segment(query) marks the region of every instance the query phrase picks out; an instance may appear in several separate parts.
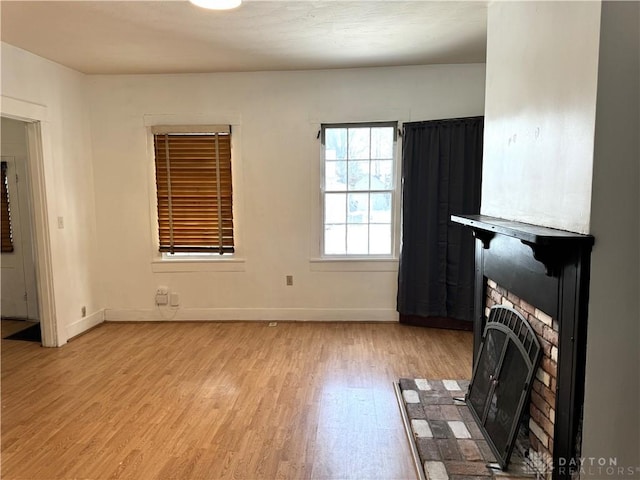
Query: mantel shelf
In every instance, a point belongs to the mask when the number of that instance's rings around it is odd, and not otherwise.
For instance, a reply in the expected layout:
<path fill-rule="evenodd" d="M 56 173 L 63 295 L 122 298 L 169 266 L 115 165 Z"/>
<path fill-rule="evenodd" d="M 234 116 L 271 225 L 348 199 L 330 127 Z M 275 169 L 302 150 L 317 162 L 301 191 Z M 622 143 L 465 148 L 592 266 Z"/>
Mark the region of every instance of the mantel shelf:
<path fill-rule="evenodd" d="M 579 246 L 589 248 L 594 244 L 593 236 L 514 221 L 483 215 L 451 215 L 452 222 L 461 224 L 472 229 L 475 237 L 481 241 L 485 249 L 490 248 L 491 239 L 497 234 L 515 238 L 532 248 L 535 259 L 544 264 L 548 275 L 555 275 L 560 264 L 568 249 L 573 249 Z"/>

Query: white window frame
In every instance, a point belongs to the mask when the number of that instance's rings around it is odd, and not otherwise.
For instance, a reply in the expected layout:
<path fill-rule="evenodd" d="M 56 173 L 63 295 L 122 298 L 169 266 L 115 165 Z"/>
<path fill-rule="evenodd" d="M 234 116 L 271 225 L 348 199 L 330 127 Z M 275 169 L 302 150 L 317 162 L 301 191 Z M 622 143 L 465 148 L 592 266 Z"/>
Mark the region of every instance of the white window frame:
<path fill-rule="evenodd" d="M 371 122 L 327 123 L 320 124 L 321 143 L 320 161 L 319 230 L 319 257 L 311 260 L 313 270 L 334 270 L 334 266 L 346 271 L 384 271 L 396 269 L 399 256 L 400 218 L 400 194 L 399 190 L 400 180 L 400 158 L 399 121 L 373 121 Z M 325 132 L 327 128 L 382 127 L 394 127 L 393 166 L 393 180 L 392 187 L 389 191 L 391 195 L 391 254 L 326 254 L 324 241 L 325 217 L 325 190 L 326 183 L 325 172 L 326 157 L 325 140 Z M 353 193 L 369 193 L 373 190 L 360 190 Z M 366 262 L 376 262 L 377 264 L 368 263 Z"/>
<path fill-rule="evenodd" d="M 242 141 L 242 128 L 240 116 L 234 115 L 199 115 L 145 114 L 143 118 L 147 141 L 149 209 L 150 246 L 151 270 L 155 273 L 188 272 L 238 272 L 245 271 L 244 245 L 242 241 L 243 235 L 243 219 L 244 205 L 243 198 L 242 153 L 241 149 Z M 233 133 L 231 138 L 232 162 L 234 236 L 235 250 L 234 254 L 201 253 L 182 255 L 166 255 L 159 251 L 157 212 L 157 199 L 155 179 L 155 160 L 154 141 L 151 127 L 159 125 L 173 125 L 177 126 L 192 125 L 219 125 L 222 124 L 231 125 Z"/>

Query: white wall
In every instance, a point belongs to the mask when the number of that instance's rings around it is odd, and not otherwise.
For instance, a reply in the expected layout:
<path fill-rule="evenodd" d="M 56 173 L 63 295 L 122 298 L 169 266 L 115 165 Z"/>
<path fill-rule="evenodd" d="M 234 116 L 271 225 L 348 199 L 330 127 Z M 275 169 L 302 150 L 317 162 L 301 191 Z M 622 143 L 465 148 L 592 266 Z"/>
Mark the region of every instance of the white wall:
<path fill-rule="evenodd" d="M 599 2 L 494 2 L 489 9 L 488 22 L 486 115 L 484 154 L 484 170 L 481 212 L 487 215 L 583 233 L 589 232 L 591 187 L 600 10 Z"/>
<path fill-rule="evenodd" d="M 483 114 L 484 65 L 461 65 L 297 72 L 132 76 L 99 76 L 90 78 L 91 117 L 101 278 L 108 319 L 197 319 L 396 320 L 397 262 L 370 264 L 354 268 L 383 271 L 345 271 L 338 265 L 309 262 L 318 255 L 318 223 L 320 146 L 316 136 L 321 122 L 392 120 L 406 121 L 478 115 Z M 160 272 L 163 266 L 152 263 L 156 255 L 153 162 L 146 122 L 193 122 L 233 123 L 234 131 L 235 193 L 238 254 L 245 262 L 227 267 L 236 271 Z M 181 295 L 181 308 L 158 310 L 154 305 L 154 292 L 162 284 Z M 286 274 L 294 275 L 294 286 L 284 286 Z"/>
<path fill-rule="evenodd" d="M 586 457 L 617 457 L 619 466 L 640 467 L 640 306 L 638 293 L 640 286 L 640 146 L 640 72 L 640 2 L 604 2 L 602 6 L 602 14 L 596 122 L 591 230 L 596 239 L 592 259 L 592 276 L 590 296 L 587 369 L 583 450 Z M 594 470 L 590 478 L 602 478 Z M 640 472 L 636 471 L 630 477 L 637 478 Z"/>
<path fill-rule="evenodd" d="M 34 119 L 29 112 L 38 112 L 41 121 L 45 187 L 51 249 L 51 262 L 53 273 L 53 299 L 59 344 L 102 319 L 103 302 L 96 287 L 97 272 L 96 268 L 97 248 L 90 130 L 85 76 L 79 73 L 2 42 L 1 50 L 2 74 L 1 92 L 2 96 L 1 111 L 3 115 L 28 120 Z M 64 229 L 57 229 L 58 216 L 63 218 Z M 86 306 L 88 316 L 82 319 L 81 306 Z"/>
<path fill-rule="evenodd" d="M 635 478 L 640 461 L 639 376 L 640 357 L 638 347 L 640 314 L 638 305 L 640 225 L 638 123 L 639 54 L 638 21 L 638 2 L 606 2 L 493 2 L 489 8 L 485 139 L 482 208 L 484 214 L 594 235 L 588 327 L 587 366 L 582 457 L 615 458 L 623 471 L 606 472 L 585 468 L 581 478 Z M 507 187 L 499 187 L 506 179 L 518 180 Z"/>

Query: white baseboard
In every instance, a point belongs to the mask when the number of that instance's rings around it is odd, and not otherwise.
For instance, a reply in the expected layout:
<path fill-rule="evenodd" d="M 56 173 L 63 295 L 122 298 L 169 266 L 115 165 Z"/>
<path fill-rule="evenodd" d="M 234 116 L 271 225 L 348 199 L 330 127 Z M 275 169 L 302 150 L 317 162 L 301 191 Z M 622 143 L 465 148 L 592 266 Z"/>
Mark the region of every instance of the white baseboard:
<path fill-rule="evenodd" d="M 101 309 L 71 324 L 66 326 L 66 335 L 67 339 L 74 337 L 82 333 L 99 324 L 104 322 L 105 318 L 105 309 Z"/>
<path fill-rule="evenodd" d="M 345 321 L 398 322 L 398 313 L 392 309 L 343 309 L 261 308 L 230 309 L 220 308 L 207 308 L 203 309 L 193 308 L 178 308 L 163 307 L 154 309 L 105 309 L 104 320 L 109 321 L 244 321 Z"/>

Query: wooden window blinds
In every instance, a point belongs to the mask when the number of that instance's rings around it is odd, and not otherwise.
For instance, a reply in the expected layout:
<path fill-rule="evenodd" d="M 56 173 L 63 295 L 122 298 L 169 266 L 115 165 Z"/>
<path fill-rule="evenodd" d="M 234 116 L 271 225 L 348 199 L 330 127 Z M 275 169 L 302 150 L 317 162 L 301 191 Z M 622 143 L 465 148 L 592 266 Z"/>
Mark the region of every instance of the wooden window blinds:
<path fill-rule="evenodd" d="M 231 154 L 231 130 L 229 126 L 176 126 L 162 127 L 153 127 L 159 232 L 159 248 L 161 252 L 175 253 L 186 252 L 219 253 L 234 253 Z"/>
<path fill-rule="evenodd" d="M 1 185 L 0 199 L 1 217 L 0 221 L 1 235 L 1 252 L 6 253 L 13 252 L 14 250 L 12 232 L 10 209 L 8 192 L 7 171 L 7 162 L 2 161 L 1 164 L 1 175 L 0 179 Z"/>

